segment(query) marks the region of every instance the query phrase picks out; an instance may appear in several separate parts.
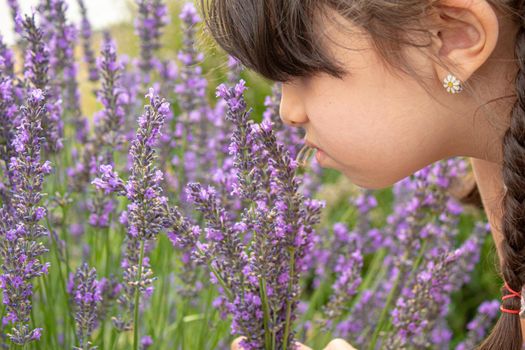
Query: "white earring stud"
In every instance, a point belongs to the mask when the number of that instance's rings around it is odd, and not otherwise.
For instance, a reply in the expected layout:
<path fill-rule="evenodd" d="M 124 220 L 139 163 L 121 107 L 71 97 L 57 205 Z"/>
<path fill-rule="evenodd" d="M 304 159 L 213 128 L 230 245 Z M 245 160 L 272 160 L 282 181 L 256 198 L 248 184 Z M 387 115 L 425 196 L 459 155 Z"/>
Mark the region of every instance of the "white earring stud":
<path fill-rule="evenodd" d="M 444 79 L 443 81 L 443 85 L 447 92 L 454 94 L 460 92 L 464 89 L 463 88 L 461 81 L 453 75 L 452 74 L 448 74 Z"/>

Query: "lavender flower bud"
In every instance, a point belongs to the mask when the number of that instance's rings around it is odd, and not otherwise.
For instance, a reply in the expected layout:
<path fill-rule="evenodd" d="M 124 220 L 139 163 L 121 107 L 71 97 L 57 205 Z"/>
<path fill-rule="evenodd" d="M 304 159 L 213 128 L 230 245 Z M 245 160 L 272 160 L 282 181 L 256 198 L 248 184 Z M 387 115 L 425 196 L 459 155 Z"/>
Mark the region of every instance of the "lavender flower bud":
<path fill-rule="evenodd" d="M 20 13 L 20 9 L 19 4 L 17 0 L 7 0 L 8 4 L 10 8 L 13 21 L 15 25 L 14 30 L 17 34 L 22 35 L 23 31 L 22 25 L 21 24 L 19 20 Z"/>
<path fill-rule="evenodd" d="M 25 30 L 25 38 L 28 43 L 24 66 L 24 77 L 30 81 L 33 88 L 41 90 L 46 98 L 45 102 L 46 110 L 42 117 L 42 127 L 44 128 L 45 146 L 46 150 L 56 152 L 62 148 L 62 143 L 61 139 L 63 132 L 63 125 L 61 119 L 61 101 L 56 89 L 52 88 L 49 81 L 49 73 L 51 61 L 50 52 L 44 41 L 44 32 L 36 26 L 34 16 L 30 17 L 26 15 L 23 25 Z"/>
<path fill-rule="evenodd" d="M 109 164 L 100 166 L 102 174 L 102 179 L 96 179 L 91 183 L 104 190 L 105 195 L 98 192 L 93 195 L 93 199 L 88 203 L 90 214 L 90 224 L 97 227 L 109 227 L 109 215 L 116 206 L 115 200 L 108 194 L 119 190 L 118 174 L 111 174 L 111 166 L 114 162 L 114 152 L 120 149 L 126 140 L 123 133 L 125 106 L 129 99 L 120 82 L 122 66 L 117 60 L 115 44 L 108 35 L 105 35 L 102 47 L 102 55 L 98 61 L 98 65 L 102 76 L 102 87 L 97 93 L 98 99 L 105 108 L 95 115 L 95 137 L 93 141 L 92 157 L 96 164 Z M 109 186 L 104 188 L 105 184 Z"/>
<path fill-rule="evenodd" d="M 143 74 L 143 83 L 149 83 L 149 73 L 153 66 L 153 56 L 160 47 L 160 38 L 162 34 L 162 28 L 167 24 L 169 20 L 167 8 L 162 0 L 136 0 L 138 7 L 138 16 L 135 22 L 135 28 L 136 32 L 139 37 L 141 46 L 139 67 Z"/>
<path fill-rule="evenodd" d="M 149 335 L 141 338 L 141 350 L 147 350 L 152 344 L 153 346 L 153 339 Z"/>
<path fill-rule="evenodd" d="M 110 150 L 119 149 L 124 141 L 123 131 L 125 111 L 125 106 L 129 100 L 129 97 L 122 86 L 121 79 L 121 75 L 123 67 L 121 62 L 117 60 L 116 48 L 115 44 L 108 35 L 105 35 L 102 45 L 101 56 L 98 60 L 97 64 L 102 76 L 102 88 L 97 93 L 97 97 L 104 107 L 102 111 L 95 115 L 95 132 L 99 148 L 106 147 Z M 112 162 L 112 157 L 105 161 Z"/>
<path fill-rule="evenodd" d="M 82 350 L 86 349 L 88 350 L 97 348 L 91 346 L 90 337 L 98 322 L 97 318 L 98 314 L 98 310 L 102 301 L 101 291 L 95 268 L 90 269 L 87 263 L 83 263 L 77 270 L 73 278 L 70 293 L 75 305 L 75 317 L 77 334 L 79 341 L 79 347 L 74 349 Z"/>
<path fill-rule="evenodd" d="M 94 82 L 98 81 L 99 77 L 99 73 L 96 64 L 95 56 L 92 47 L 91 39 L 92 33 L 90 21 L 89 21 L 86 8 L 83 0 L 77 0 L 78 5 L 81 13 L 81 29 L 80 31 L 82 39 L 82 43 L 84 52 L 84 60 L 88 65 L 88 77 L 90 81 Z"/>

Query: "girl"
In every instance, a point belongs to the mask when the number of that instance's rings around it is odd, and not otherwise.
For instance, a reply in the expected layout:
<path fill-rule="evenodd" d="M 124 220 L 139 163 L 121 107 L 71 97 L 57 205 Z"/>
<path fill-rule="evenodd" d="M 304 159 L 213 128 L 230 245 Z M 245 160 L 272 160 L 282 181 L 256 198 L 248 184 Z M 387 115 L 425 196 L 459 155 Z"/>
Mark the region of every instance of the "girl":
<path fill-rule="evenodd" d="M 270 80 L 282 82 L 281 117 L 286 124 L 306 129 L 306 144 L 317 148 L 316 157 L 322 166 L 338 170 L 360 187 L 374 189 L 385 188 L 438 160 L 458 156 L 470 157 L 474 173 L 497 247 L 503 284 L 500 319 L 479 349 L 518 350 L 522 348 L 524 323 L 520 317 L 521 291 L 525 281 L 525 61 L 525 0 L 200 0 L 208 29 L 220 46 L 247 66 Z M 346 343 L 336 340 L 329 344 L 328 349 L 353 349 Z"/>

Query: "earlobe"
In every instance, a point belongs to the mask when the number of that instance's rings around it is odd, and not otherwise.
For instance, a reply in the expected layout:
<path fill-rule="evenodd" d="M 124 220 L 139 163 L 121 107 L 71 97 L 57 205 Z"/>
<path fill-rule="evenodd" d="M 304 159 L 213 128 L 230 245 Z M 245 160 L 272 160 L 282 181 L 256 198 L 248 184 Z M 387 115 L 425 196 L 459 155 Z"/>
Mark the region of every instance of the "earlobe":
<path fill-rule="evenodd" d="M 465 81 L 486 62 L 494 50 L 498 41 L 499 31 L 498 17 L 490 4 L 484 0 L 444 0 L 436 8 L 438 22 L 433 34 L 436 42 L 435 53 L 440 60 L 451 66 L 448 70 L 437 62 L 435 68 L 438 76 L 441 80 L 454 68 L 454 73 L 460 80 Z"/>

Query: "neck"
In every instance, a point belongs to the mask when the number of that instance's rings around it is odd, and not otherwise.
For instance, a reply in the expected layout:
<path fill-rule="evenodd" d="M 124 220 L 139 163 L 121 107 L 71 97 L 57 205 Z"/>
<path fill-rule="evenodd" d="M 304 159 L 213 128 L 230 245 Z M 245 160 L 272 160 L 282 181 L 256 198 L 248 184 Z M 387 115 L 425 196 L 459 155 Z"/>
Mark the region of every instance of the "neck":
<path fill-rule="evenodd" d="M 501 221 L 503 214 L 503 210 L 501 201 L 503 197 L 504 191 L 502 176 L 501 165 L 496 163 L 481 159 L 474 158 L 470 158 L 471 163 L 474 175 L 486 214 L 490 224 L 495 244 L 498 251 L 498 256 L 500 256 L 500 248 L 503 237 L 501 226 Z"/>

